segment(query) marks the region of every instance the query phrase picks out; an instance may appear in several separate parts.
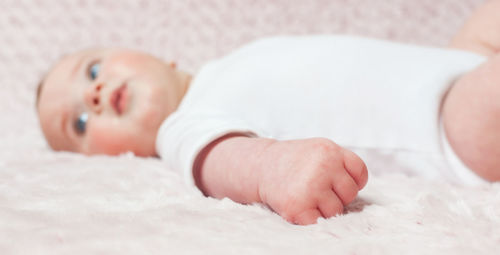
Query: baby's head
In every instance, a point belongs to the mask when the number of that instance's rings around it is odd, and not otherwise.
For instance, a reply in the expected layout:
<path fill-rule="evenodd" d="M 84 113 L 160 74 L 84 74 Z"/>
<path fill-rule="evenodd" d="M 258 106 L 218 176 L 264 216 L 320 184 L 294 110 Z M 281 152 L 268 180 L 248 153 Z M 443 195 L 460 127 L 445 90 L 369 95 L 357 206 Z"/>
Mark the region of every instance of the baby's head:
<path fill-rule="evenodd" d="M 88 154 L 105 154 L 114 155 L 130 151 L 139 156 L 155 156 L 155 140 L 159 127 L 164 119 L 177 108 L 189 85 L 190 75 L 175 69 L 175 64 L 168 64 L 150 55 L 136 51 L 120 49 L 89 49 L 69 55 L 60 60 L 49 72 L 41 83 L 37 95 L 37 107 L 41 128 L 50 146 L 55 150 L 73 151 Z"/>

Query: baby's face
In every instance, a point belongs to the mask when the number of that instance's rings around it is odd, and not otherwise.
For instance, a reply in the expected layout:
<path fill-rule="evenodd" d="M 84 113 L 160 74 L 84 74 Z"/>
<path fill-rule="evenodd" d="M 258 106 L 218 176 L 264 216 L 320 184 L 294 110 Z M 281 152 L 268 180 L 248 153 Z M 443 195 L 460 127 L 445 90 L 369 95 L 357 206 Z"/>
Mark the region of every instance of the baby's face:
<path fill-rule="evenodd" d="M 49 72 L 43 82 L 38 103 L 38 112 L 42 130 L 49 144 L 53 149 L 71 151 L 87 154 L 107 154 L 114 155 L 129 151 L 133 152 L 139 156 L 155 156 L 155 140 L 158 129 L 163 120 L 176 109 L 186 88 L 187 82 L 186 76 L 176 70 L 174 66 L 165 63 L 158 59 L 144 53 L 129 50 L 107 49 L 94 49 L 78 52 L 64 58 Z"/>

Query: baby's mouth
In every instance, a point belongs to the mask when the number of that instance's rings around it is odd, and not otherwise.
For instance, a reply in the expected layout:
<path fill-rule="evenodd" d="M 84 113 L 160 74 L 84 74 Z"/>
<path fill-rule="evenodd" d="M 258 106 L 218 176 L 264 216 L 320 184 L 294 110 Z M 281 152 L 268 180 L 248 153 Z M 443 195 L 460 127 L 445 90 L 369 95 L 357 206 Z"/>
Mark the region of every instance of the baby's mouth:
<path fill-rule="evenodd" d="M 110 97 L 110 103 L 113 108 L 118 115 L 121 115 L 124 111 L 127 105 L 128 97 L 127 85 L 123 83 L 123 85 L 119 87 L 113 91 Z"/>

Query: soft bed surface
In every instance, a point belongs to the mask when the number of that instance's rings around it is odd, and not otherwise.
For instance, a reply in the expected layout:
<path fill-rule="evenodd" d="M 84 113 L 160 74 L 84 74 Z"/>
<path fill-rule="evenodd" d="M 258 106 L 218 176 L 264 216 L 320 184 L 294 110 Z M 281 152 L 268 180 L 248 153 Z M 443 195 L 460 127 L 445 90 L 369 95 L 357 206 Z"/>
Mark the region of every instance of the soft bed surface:
<path fill-rule="evenodd" d="M 246 42 L 266 35 L 289 34 L 347 33 L 431 46 L 445 46 L 473 8 L 484 1 L 478 0 L 379 0 L 375 1 L 353 0 L 270 1 L 266 0 L 240 1 L 225 0 L 141 1 L 125 0 L 81 1 L 0 0 L 2 12 L 0 21 L 0 254 L 496 254 L 500 246 L 500 185 L 496 184 L 469 187 L 392 174 L 371 177 L 368 185 L 344 215 L 304 227 L 289 224 L 261 205 L 239 205 L 227 199 L 219 200 L 203 197 L 196 191 L 184 186 L 181 175 L 173 169 L 167 169 L 159 159 L 151 158 L 146 159 L 127 154 L 118 157 L 98 156 L 90 157 L 69 153 L 57 153 L 48 149 L 39 130 L 34 105 L 34 92 L 37 84 L 50 65 L 65 53 L 92 46 L 121 46 L 143 50 L 168 60 L 176 60 L 181 68 L 194 72 L 206 61 L 226 53 Z"/>

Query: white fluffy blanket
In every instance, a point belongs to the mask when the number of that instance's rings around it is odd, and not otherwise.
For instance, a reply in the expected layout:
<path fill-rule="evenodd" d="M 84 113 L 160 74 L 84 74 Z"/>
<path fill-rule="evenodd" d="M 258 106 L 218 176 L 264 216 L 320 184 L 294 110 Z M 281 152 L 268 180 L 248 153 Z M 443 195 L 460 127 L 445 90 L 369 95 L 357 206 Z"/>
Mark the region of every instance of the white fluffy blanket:
<path fill-rule="evenodd" d="M 56 153 L 49 150 L 38 129 L 34 106 L 34 91 L 37 83 L 49 66 L 64 53 L 95 45 L 132 47 L 150 52 L 167 60 L 177 60 L 180 67 L 195 72 L 204 61 L 221 55 L 250 40 L 266 35 L 320 33 L 350 33 L 419 44 L 444 46 L 471 11 L 481 0 L 309 0 L 255 0 L 251 1 L 211 0 L 158 1 L 154 0 L 80 0 L 70 1 L 0 0 L 0 158 L 0 254 L 306 254 L 497 254 L 500 247 L 500 184 L 494 184 L 472 187 L 459 186 L 398 175 L 372 176 L 368 185 L 344 215 L 304 227 L 289 224 L 261 205 L 240 205 L 228 200 L 205 198 L 184 186 L 180 174 L 173 169 L 166 169 L 160 160 L 137 158 L 128 154 L 117 157 L 98 156 L 90 157 L 68 153 Z"/>

